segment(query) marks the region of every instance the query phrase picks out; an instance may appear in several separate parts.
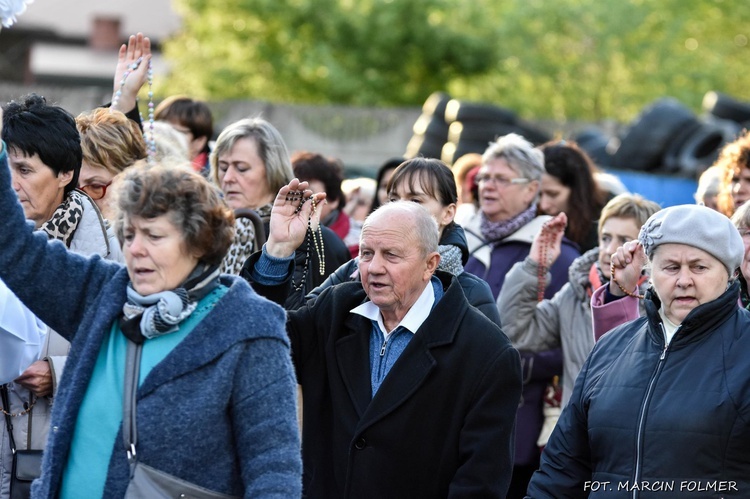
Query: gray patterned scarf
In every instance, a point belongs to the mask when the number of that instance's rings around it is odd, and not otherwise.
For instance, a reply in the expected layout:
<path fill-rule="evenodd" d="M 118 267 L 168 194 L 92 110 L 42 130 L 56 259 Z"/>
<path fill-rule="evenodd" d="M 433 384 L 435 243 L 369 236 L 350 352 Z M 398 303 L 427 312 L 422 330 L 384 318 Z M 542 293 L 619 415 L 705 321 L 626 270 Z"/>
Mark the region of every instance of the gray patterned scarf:
<path fill-rule="evenodd" d="M 460 247 L 453 245 L 439 245 L 439 251 L 441 258 L 438 266 L 438 270 L 444 271 L 456 276 L 460 275 L 464 270 L 462 262 L 462 253 Z"/>
<path fill-rule="evenodd" d="M 211 266 L 203 264 L 199 264 L 179 287 L 174 289 L 160 292 L 145 296 L 140 295 L 128 282 L 127 293 L 128 300 L 123 307 L 123 315 L 120 320 L 120 325 L 123 332 L 129 339 L 136 343 L 142 343 L 148 339 L 177 331 L 181 322 L 191 315 L 197 306 L 197 302 L 218 286 L 220 273 L 218 264 Z"/>

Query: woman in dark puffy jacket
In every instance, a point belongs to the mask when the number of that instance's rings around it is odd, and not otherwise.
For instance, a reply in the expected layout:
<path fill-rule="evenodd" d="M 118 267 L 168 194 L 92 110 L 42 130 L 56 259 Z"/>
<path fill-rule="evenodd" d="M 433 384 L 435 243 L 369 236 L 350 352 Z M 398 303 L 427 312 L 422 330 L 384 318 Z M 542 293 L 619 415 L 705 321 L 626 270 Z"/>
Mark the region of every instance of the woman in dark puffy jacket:
<path fill-rule="evenodd" d="M 404 162 L 396 169 L 388 183 L 387 189 L 390 200 L 409 200 L 423 205 L 437 221 L 440 232 L 440 244 L 439 249 L 441 257 L 438 269 L 448 272 L 456 276 L 470 304 L 478 309 L 496 324 L 500 325 L 500 316 L 488 284 L 481 279 L 464 271 L 463 267 L 469 256 L 466 239 L 462 228 L 453 221 L 456 211 L 457 191 L 454 177 L 449 167 L 439 160 L 423 158 L 414 158 Z M 359 280 L 358 259 L 355 258 L 342 266 L 327 278 L 325 282 L 308 294 L 308 299 L 315 297 L 328 286 L 351 280 Z"/>
<path fill-rule="evenodd" d="M 740 287 L 734 271 L 743 261 L 744 247 L 741 235 L 726 216 L 705 206 L 683 205 L 664 209 L 651 216 L 642 228 L 638 239 L 651 263 L 651 288 L 643 299 L 647 315 L 621 325 L 602 336 L 582 368 L 571 397 L 543 453 L 540 470 L 535 473 L 527 491 L 529 498 L 603 498 L 748 497 L 750 486 L 750 372 L 750 313 L 737 306 Z M 622 266 L 614 271 L 611 280 L 628 295 L 638 293 Z"/>

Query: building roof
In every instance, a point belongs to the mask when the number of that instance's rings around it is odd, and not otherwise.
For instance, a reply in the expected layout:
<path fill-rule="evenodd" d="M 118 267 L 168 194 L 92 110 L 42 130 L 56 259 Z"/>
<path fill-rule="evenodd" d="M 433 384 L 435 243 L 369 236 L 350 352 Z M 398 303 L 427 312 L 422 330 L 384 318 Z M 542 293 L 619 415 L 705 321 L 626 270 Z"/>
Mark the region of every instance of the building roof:
<path fill-rule="evenodd" d="M 66 38 L 87 38 L 95 17 L 112 17 L 121 19 L 121 32 L 124 38 L 139 31 L 156 41 L 162 40 L 177 30 L 181 23 L 180 16 L 173 10 L 171 0 L 34 0 L 18 18 L 15 29 L 48 29 Z"/>
<path fill-rule="evenodd" d="M 28 40 L 28 69 L 36 82 L 109 85 L 112 77 L 120 44 L 126 41 L 129 35 L 142 32 L 155 43 L 152 62 L 155 76 L 166 74 L 168 69 L 158 49 L 158 44 L 179 29 L 181 20 L 168 0 L 34 0 L 18 18 L 16 24 L 10 28 L 18 34 L 24 33 Z M 97 48 L 96 19 L 110 21 L 119 20 L 119 27 L 104 33 L 104 48 Z"/>

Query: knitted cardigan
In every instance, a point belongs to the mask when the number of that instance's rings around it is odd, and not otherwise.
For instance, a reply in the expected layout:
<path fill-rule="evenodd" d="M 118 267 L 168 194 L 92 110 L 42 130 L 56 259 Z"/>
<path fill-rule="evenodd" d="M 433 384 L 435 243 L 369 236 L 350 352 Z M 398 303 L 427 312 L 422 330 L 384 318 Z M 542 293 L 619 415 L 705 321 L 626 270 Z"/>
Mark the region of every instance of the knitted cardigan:
<path fill-rule="evenodd" d="M 282 309 L 255 294 L 242 279 L 222 275 L 222 282 L 230 290 L 195 328 L 147 377 L 137 393 L 138 459 L 144 463 L 217 492 L 248 497 L 299 497 L 301 493 L 301 465 L 296 408 L 296 384 L 291 362 Z M 59 241 L 48 242 L 45 234 L 33 233 L 13 192 L 4 152 L 0 152 L 0 239 L 0 277 L 39 318 L 73 343 L 55 402 L 48 444 L 44 455 L 42 477 L 33 483 L 33 497 L 56 497 L 73 435 L 76 417 L 104 337 L 119 316 L 126 297 L 128 278 L 125 266 L 96 257 L 86 258 L 68 252 Z M 123 497 L 129 481 L 129 468 L 120 432 L 113 445 L 105 489 L 105 497 Z"/>

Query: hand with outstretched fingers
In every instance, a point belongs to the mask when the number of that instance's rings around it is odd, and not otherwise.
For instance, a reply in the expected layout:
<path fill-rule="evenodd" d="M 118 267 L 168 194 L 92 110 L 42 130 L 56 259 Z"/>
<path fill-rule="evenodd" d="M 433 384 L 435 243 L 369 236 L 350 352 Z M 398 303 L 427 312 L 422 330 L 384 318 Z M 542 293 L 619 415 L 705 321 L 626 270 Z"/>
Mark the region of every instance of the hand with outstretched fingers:
<path fill-rule="evenodd" d="M 117 64 L 114 77 L 114 88 L 111 108 L 127 113 L 135 108 L 137 96 L 140 90 L 148 80 L 148 68 L 151 57 L 151 40 L 142 33 L 130 36 L 127 44 L 123 44 L 119 50 Z M 138 67 L 134 69 L 131 66 L 138 62 Z M 122 81 L 127 71 L 128 74 L 124 82 Z"/>
<path fill-rule="evenodd" d="M 308 187 L 308 182 L 301 182 L 296 178 L 280 189 L 273 204 L 269 226 L 269 235 L 266 245 L 266 251 L 269 255 L 279 258 L 289 257 L 304 241 L 309 225 L 317 225 L 319 221 L 320 210 L 316 209 L 319 204 L 325 201 L 326 193 L 313 193 Z"/>

